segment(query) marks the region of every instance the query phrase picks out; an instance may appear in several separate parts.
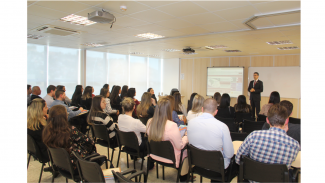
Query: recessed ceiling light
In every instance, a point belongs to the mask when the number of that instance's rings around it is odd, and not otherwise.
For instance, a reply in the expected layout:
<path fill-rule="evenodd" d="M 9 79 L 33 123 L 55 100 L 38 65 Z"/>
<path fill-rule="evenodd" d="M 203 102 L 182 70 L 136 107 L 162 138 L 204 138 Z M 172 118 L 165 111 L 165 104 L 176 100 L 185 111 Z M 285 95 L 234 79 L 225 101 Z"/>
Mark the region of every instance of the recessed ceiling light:
<path fill-rule="evenodd" d="M 163 36 L 157 34 L 149 33 L 145 33 L 143 34 L 139 34 L 134 37 L 136 37 L 146 39 L 153 39 L 162 38 L 166 36 Z"/>
<path fill-rule="evenodd" d="M 89 18 L 85 17 L 72 14 L 70 15 L 69 15 L 60 19 L 61 21 L 66 22 L 70 22 L 72 24 L 80 25 L 84 25 L 86 26 L 91 25 L 96 23 L 98 22 L 91 21 L 87 19 Z"/>
<path fill-rule="evenodd" d="M 296 46 L 292 47 L 278 47 L 279 50 L 287 50 L 300 49 Z"/>
<path fill-rule="evenodd" d="M 147 55 L 150 57 L 162 57 L 159 55 Z"/>
<path fill-rule="evenodd" d="M 82 44 L 80 45 L 91 47 L 98 47 L 103 46 L 105 45 L 94 43 L 84 43 L 86 44 Z"/>
<path fill-rule="evenodd" d="M 294 44 L 289 40 L 285 40 L 283 41 L 279 41 L 265 42 L 271 45 L 279 45 L 290 44 Z"/>
<path fill-rule="evenodd" d="M 227 46 L 221 45 L 215 45 L 213 46 L 205 46 L 205 48 L 213 50 L 213 49 L 222 48 L 227 48 Z"/>
<path fill-rule="evenodd" d="M 173 49 L 165 49 L 162 51 L 170 52 L 174 52 L 179 51 L 181 50 Z"/>
<path fill-rule="evenodd" d="M 226 52 L 242 52 L 239 50 L 223 50 Z"/>
<path fill-rule="evenodd" d="M 197 54 L 199 53 L 194 53 L 196 52 L 192 53 L 194 52 L 190 53 L 183 52 L 182 54 L 188 55 L 192 55 Z"/>
<path fill-rule="evenodd" d="M 27 38 L 37 39 L 41 39 L 45 36 L 39 35 L 37 35 L 29 34 L 28 33 Z"/>
<path fill-rule="evenodd" d="M 143 54 L 145 53 L 137 52 L 131 52 L 128 54 L 133 54 L 138 55 Z"/>

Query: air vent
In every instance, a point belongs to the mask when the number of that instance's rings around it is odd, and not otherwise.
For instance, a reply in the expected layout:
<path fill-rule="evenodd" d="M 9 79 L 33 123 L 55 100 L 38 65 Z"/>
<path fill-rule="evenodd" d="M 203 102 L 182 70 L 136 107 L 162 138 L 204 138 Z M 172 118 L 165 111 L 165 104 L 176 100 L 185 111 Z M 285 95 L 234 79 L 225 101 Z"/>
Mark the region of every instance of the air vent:
<path fill-rule="evenodd" d="M 226 52 L 242 52 L 239 50 L 223 50 Z"/>
<path fill-rule="evenodd" d="M 80 34 L 80 32 L 78 31 L 72 30 L 67 28 L 55 26 L 49 25 L 45 25 L 40 27 L 39 27 L 35 29 L 36 31 L 45 33 L 50 34 L 62 36 L 66 36 Z"/>
<path fill-rule="evenodd" d="M 296 46 L 292 47 L 278 47 L 279 50 L 287 50 L 300 49 Z"/>
<path fill-rule="evenodd" d="M 211 50 L 219 48 L 227 48 L 227 46 L 221 45 L 215 45 L 213 46 L 205 46 L 206 49 L 211 49 Z"/>
<path fill-rule="evenodd" d="M 145 53 L 137 52 L 130 52 L 129 54 L 140 55 Z"/>
<path fill-rule="evenodd" d="M 279 41 L 265 42 L 271 45 L 279 45 L 290 44 L 294 44 L 289 40 L 285 40 L 283 41 Z"/>

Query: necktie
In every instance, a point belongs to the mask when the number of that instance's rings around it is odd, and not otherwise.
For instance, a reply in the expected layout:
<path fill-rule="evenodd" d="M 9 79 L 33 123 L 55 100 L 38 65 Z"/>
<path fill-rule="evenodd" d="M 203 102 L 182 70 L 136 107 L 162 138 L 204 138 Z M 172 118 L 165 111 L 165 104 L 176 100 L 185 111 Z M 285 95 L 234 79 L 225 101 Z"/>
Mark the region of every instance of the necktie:
<path fill-rule="evenodd" d="M 257 81 L 254 82 L 254 88 L 255 86 Z"/>

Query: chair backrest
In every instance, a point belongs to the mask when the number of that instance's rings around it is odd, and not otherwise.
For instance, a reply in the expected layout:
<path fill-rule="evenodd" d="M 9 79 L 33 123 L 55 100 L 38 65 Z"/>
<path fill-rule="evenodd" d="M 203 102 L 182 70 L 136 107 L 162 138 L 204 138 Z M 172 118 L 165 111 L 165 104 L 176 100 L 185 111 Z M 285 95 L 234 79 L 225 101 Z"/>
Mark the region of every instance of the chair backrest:
<path fill-rule="evenodd" d="M 189 163 L 191 166 L 193 165 L 216 172 L 220 173 L 222 176 L 223 181 L 224 179 L 224 159 L 222 153 L 219 151 L 213 151 L 203 150 L 199 149 L 194 146 L 190 144 L 189 144 L 187 148 L 188 152 Z"/>
<path fill-rule="evenodd" d="M 255 118 L 252 117 L 250 113 L 235 113 L 235 121 L 238 122 L 243 122 L 244 119 L 251 120 L 251 121 L 255 121 Z"/>
<path fill-rule="evenodd" d="M 138 139 L 135 133 L 133 132 L 125 132 L 118 130 L 120 129 L 115 128 L 116 132 L 117 132 L 117 136 L 118 144 L 120 148 L 123 146 L 131 148 L 137 151 L 138 155 L 140 156 L 139 154 L 140 152 Z"/>
<path fill-rule="evenodd" d="M 27 147 L 28 153 L 29 153 L 37 157 L 38 158 L 40 158 L 41 157 L 40 152 L 38 145 L 37 145 L 35 140 L 29 135 L 27 133 Z"/>
<path fill-rule="evenodd" d="M 84 180 L 87 182 L 105 183 L 105 179 L 101 168 L 98 164 L 99 163 L 87 161 L 81 158 L 80 157 L 77 153 L 73 152 L 74 156 L 78 159 L 77 165 L 79 173 L 79 174 L 82 178 Z"/>
<path fill-rule="evenodd" d="M 152 141 L 151 139 L 150 143 L 148 140 L 148 146 L 147 144 L 148 152 L 149 154 L 153 154 L 170 160 L 172 161 L 176 169 L 176 162 L 175 158 L 174 149 L 170 141 Z"/>
<path fill-rule="evenodd" d="M 268 164 L 259 162 L 251 159 L 251 158 L 244 156 L 241 157 L 239 172 L 238 178 L 238 182 L 242 182 L 244 178 L 245 179 L 260 182 L 289 182 L 289 174 L 287 166 L 284 164 Z"/>
<path fill-rule="evenodd" d="M 297 124 L 301 124 L 301 119 L 300 118 L 296 118 L 290 117 L 289 119 L 289 123 Z"/>
<path fill-rule="evenodd" d="M 73 180 L 74 180 L 74 173 L 71 162 L 70 157 L 67 151 L 63 148 L 52 148 L 48 147 L 49 153 L 49 155 L 52 165 L 58 166 L 56 167 L 63 169 L 68 172 L 69 172 Z"/>
<path fill-rule="evenodd" d="M 266 118 L 267 116 L 259 114 L 257 120 L 258 121 L 262 121 L 266 122 Z"/>
<path fill-rule="evenodd" d="M 242 127 L 243 125 L 243 132 L 245 132 L 249 134 L 250 133 L 255 130 L 262 130 L 262 128 L 265 122 L 263 122 L 257 121 L 257 122 L 244 119 L 243 123 Z"/>
<path fill-rule="evenodd" d="M 107 128 L 104 124 L 93 124 L 92 126 L 94 134 L 95 137 L 106 141 L 109 143 L 109 134 Z"/>
<path fill-rule="evenodd" d="M 112 171 L 114 178 L 115 182 L 134 182 L 132 180 L 128 179 L 121 174 L 122 173 L 116 172 L 113 170 Z"/>
<path fill-rule="evenodd" d="M 148 120 L 151 118 L 149 117 L 139 117 L 139 120 L 145 125 L 146 125 Z"/>
<path fill-rule="evenodd" d="M 238 125 L 236 123 L 234 118 L 225 118 L 217 117 L 216 115 L 216 119 L 226 124 L 228 127 L 231 133 L 232 132 L 238 132 Z"/>
<path fill-rule="evenodd" d="M 242 133 L 234 132 L 229 133 L 231 134 L 232 141 L 244 141 L 245 139 L 249 134 L 247 133 Z"/>

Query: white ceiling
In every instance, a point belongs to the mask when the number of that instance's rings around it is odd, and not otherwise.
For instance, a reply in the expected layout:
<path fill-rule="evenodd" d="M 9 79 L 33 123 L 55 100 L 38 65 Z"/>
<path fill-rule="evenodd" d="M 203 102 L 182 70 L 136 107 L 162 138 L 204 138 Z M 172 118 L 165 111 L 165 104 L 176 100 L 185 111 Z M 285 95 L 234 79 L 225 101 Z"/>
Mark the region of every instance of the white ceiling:
<path fill-rule="evenodd" d="M 28 43 L 41 44 L 46 44 L 53 46 L 68 47 L 123 54 L 128 54 L 132 52 L 140 52 L 146 55 L 159 55 L 164 58 L 210 57 L 219 56 L 260 55 L 287 54 L 295 54 L 300 53 L 300 49 L 292 50 L 278 50 L 276 46 L 267 45 L 267 41 L 291 40 L 294 44 L 282 45 L 280 46 L 296 46 L 300 48 L 300 13 L 261 17 L 251 23 L 259 30 L 250 30 L 243 22 L 253 16 L 300 10 L 300 1 L 180 1 L 66 1 L 27 1 L 27 29 L 29 34 L 42 35 L 46 37 L 38 40 L 28 39 Z M 88 26 L 75 25 L 58 20 L 70 14 L 74 14 L 87 17 L 88 12 L 104 9 L 116 16 L 116 22 L 111 29 L 109 24 L 102 24 L 98 23 Z M 53 25 L 80 31 L 81 35 L 58 36 L 36 32 L 35 28 L 44 25 Z M 147 40 L 135 37 L 134 35 L 149 32 L 162 35 L 166 38 L 154 40 Z M 166 52 L 162 49 L 182 49 L 188 46 L 195 48 L 197 55 L 185 55 L 180 52 Z M 226 45 L 228 49 L 241 50 L 241 52 L 226 53 L 224 49 L 208 50 L 202 48 L 210 45 Z M 106 43 L 104 47 L 92 48 L 82 46 L 83 43 Z M 119 9 L 121 5 L 127 5 L 127 11 L 123 12 Z"/>

